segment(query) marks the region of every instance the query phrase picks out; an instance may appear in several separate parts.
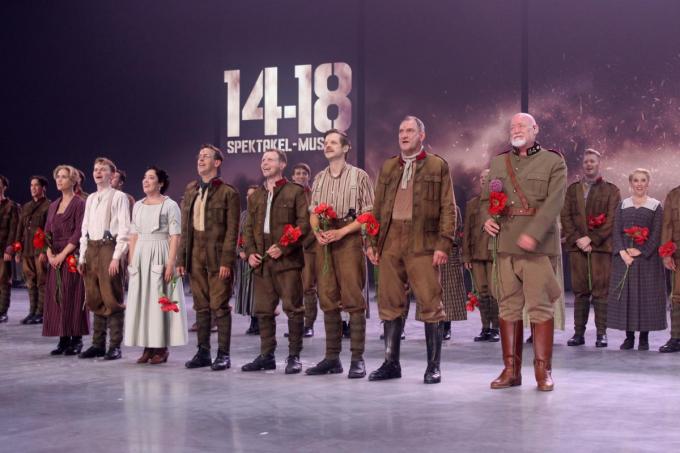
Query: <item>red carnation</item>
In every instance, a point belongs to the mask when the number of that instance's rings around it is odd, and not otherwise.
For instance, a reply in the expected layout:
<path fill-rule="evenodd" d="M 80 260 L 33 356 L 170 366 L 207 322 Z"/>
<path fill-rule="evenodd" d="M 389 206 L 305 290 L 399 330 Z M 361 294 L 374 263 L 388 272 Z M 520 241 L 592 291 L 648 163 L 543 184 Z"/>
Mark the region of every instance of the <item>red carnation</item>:
<path fill-rule="evenodd" d="M 332 219 L 337 219 L 337 215 L 332 206 L 325 203 L 321 203 L 314 209 L 314 213 L 320 217 L 323 217 L 329 220 Z"/>
<path fill-rule="evenodd" d="M 161 296 L 158 301 L 158 303 L 164 306 L 168 305 L 172 303 L 168 297 L 166 296 Z"/>
<path fill-rule="evenodd" d="M 670 240 L 660 246 L 658 250 L 659 255 L 663 258 L 673 256 L 677 249 L 677 248 L 676 244 L 672 241 Z"/>
<path fill-rule="evenodd" d="M 42 228 L 38 228 L 35 233 L 33 239 L 33 245 L 36 250 L 41 250 L 42 252 L 45 248 L 46 235 Z"/>
<path fill-rule="evenodd" d="M 16 253 L 21 252 L 23 248 L 21 243 L 19 241 L 15 241 L 11 246 L 14 253 Z"/>
<path fill-rule="evenodd" d="M 488 211 L 490 215 L 495 216 L 501 215 L 505 209 L 508 197 L 505 193 L 501 192 L 491 192 L 489 195 L 489 207 Z"/>
<path fill-rule="evenodd" d="M 638 245 L 643 245 L 647 240 L 649 236 L 649 228 L 645 227 L 635 226 L 629 227 L 631 228 L 624 229 L 624 233 L 634 242 Z"/>
<path fill-rule="evenodd" d="M 596 216 L 588 216 L 588 226 L 589 230 L 593 230 L 599 228 L 606 223 L 606 214 L 602 213 Z"/>
<path fill-rule="evenodd" d="M 362 233 L 367 234 L 371 236 L 376 236 L 379 231 L 380 225 L 376 218 L 371 212 L 367 212 L 358 216 L 357 221 L 362 224 Z"/>
<path fill-rule="evenodd" d="M 302 233 L 300 227 L 294 227 L 290 224 L 286 224 L 283 229 L 283 233 L 279 241 L 280 245 L 285 247 L 295 243 L 300 237 Z"/>
<path fill-rule="evenodd" d="M 466 310 L 470 312 L 474 311 L 475 307 L 479 307 L 479 302 L 478 298 L 475 293 L 469 291 L 467 295 L 468 299 L 466 305 Z"/>

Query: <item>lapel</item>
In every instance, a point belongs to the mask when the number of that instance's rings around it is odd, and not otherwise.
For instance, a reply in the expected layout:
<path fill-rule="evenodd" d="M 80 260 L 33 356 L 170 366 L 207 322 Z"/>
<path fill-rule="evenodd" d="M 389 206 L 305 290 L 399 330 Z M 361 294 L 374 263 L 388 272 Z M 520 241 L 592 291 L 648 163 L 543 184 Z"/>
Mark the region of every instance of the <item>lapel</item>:
<path fill-rule="evenodd" d="M 206 206 L 207 205 L 212 196 L 216 193 L 220 186 L 224 184 L 224 183 L 219 177 L 215 177 L 210 183 L 207 190 L 206 202 Z"/>
<path fill-rule="evenodd" d="M 579 182 L 576 188 L 576 200 L 578 211 L 581 214 L 580 217 L 581 222 L 580 223 L 581 231 L 586 232 L 588 231 L 588 224 L 586 206 L 586 201 L 584 198 L 583 182 Z M 589 192 L 588 199 L 590 199 L 593 189 L 592 187 Z"/>

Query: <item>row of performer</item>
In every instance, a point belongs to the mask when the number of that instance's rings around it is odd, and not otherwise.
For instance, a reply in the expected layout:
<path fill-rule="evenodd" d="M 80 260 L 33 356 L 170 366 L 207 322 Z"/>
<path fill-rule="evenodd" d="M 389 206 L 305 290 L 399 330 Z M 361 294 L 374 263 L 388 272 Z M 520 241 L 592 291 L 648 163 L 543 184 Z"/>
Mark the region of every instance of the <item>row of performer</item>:
<path fill-rule="evenodd" d="M 343 330 L 350 338 L 349 378 L 363 378 L 367 304 L 367 257 L 377 269 L 376 292 L 385 345 L 385 361 L 368 376 L 372 381 L 401 378 L 400 345 L 410 292 L 416 300 L 416 319 L 424 323 L 427 355 L 424 383 L 440 383 L 441 340 L 450 335 L 450 321 L 465 319 L 465 309 L 479 308 L 483 327 L 476 341 L 501 341 L 504 369 L 490 385 L 493 390 L 521 385 L 522 347 L 525 323 L 531 328 L 537 389 L 548 392 L 554 388 L 551 366 L 555 317 L 563 318 L 562 248 L 568 253 L 575 301 L 573 346 L 582 346 L 591 304 L 595 308 L 596 347 L 607 347 L 607 327 L 627 331 L 621 349 L 632 349 L 639 331 L 638 349 L 648 349 L 648 331 L 666 329 L 666 269 L 672 272 L 671 337 L 660 352 L 680 351 L 680 282 L 675 271 L 680 228 L 680 188 L 672 189 L 664 204 L 648 196 L 651 173 L 640 167 L 629 174 L 631 197 L 621 200 L 619 189 L 600 175 L 601 153 L 587 148 L 582 159 L 582 178 L 568 186 L 565 160 L 559 152 L 543 147 L 535 140 L 540 129 L 532 116 L 522 112 L 512 117 L 509 130 L 510 149 L 494 157 L 479 177 L 480 195 L 466 202 L 464 223 L 456 204 L 448 162 L 424 149 L 425 126 L 419 118 L 407 115 L 399 124 L 397 155 L 385 161 L 374 184 L 366 172 L 346 162 L 352 146 L 345 132 L 333 129 L 324 134 L 324 153 L 329 165 L 317 174 L 309 188 L 311 169 L 304 163 L 293 167 L 293 182 L 286 180 L 287 153 L 274 149 L 263 152 L 260 167 L 264 182 L 248 189 L 247 208 L 241 213 L 239 191 L 219 178 L 224 154 L 214 145 L 201 145 L 197 157 L 198 178 L 187 185 L 180 205 L 165 195 L 170 181 L 166 171 L 150 166 L 141 182 L 145 197 L 137 202 L 119 189 L 125 176 L 109 158 L 96 158 L 92 175 L 98 191 L 88 195 L 82 192 L 83 173 L 71 166 L 59 165 L 52 173 L 61 196 L 51 203 L 45 196 L 46 178 L 31 177 L 31 200 L 21 207 L 4 196 L 9 180 L 0 175 L 0 245 L 5 263 L 0 268 L 0 322 L 7 321 L 10 293 L 10 260 L 20 261 L 29 292 L 30 312 L 22 323 L 43 323 L 43 335 L 61 338 L 53 354 L 112 360 L 121 358 L 121 344 L 144 347 L 139 363 L 167 362 L 169 347 L 187 344 L 187 316 L 182 279 L 188 277 L 193 296 L 198 350 L 186 368 L 229 369 L 232 313 L 229 302 L 238 275 L 237 311 L 253 316 L 250 332 L 260 334 L 260 354 L 241 368 L 245 372 L 276 369 L 276 318 L 279 303 L 288 320 L 286 374 L 301 373 L 302 338 L 312 335 L 317 301 L 323 313 L 326 342 L 324 359 L 304 371 L 310 375 L 342 373 L 341 350 Z M 83 351 L 82 336 L 89 334 L 89 312 L 93 312 L 92 345 Z M 474 289 L 466 295 L 462 267 L 470 271 Z M 217 329 L 217 353 L 213 359 L 210 341 L 211 328 Z"/>

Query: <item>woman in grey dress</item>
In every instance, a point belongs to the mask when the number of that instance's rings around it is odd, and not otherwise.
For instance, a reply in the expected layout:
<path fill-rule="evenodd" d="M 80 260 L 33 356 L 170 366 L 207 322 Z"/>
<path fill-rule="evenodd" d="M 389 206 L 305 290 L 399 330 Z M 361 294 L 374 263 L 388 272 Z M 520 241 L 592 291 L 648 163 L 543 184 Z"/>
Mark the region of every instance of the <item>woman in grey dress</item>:
<path fill-rule="evenodd" d="M 158 364 L 168 361 L 168 346 L 178 346 L 187 344 L 187 314 L 183 290 L 182 280 L 176 273 L 175 264 L 181 231 L 180 209 L 176 202 L 163 195 L 168 188 L 169 180 L 166 172 L 151 166 L 145 173 L 143 181 L 143 189 L 146 197 L 134 204 L 131 224 L 129 249 L 129 285 L 125 321 L 124 343 L 128 346 L 142 346 L 145 350 L 136 363 L 147 363 Z M 159 301 L 160 296 L 166 296 L 171 301 L 177 302 L 178 311 L 164 311 Z"/>
<path fill-rule="evenodd" d="M 626 338 L 619 349 L 632 349 L 634 345 L 634 331 L 640 331 L 638 350 L 649 350 L 648 331 L 666 329 L 666 301 L 664 271 L 661 259 L 658 254 L 662 224 L 662 208 L 659 201 L 648 196 L 650 177 L 649 171 L 644 169 L 636 169 L 629 176 L 629 180 L 632 196 L 623 200 L 615 216 L 613 239 L 613 258 L 608 301 L 607 327 L 626 331 Z M 634 226 L 648 228 L 648 238 L 642 243 L 636 243 L 623 231 Z"/>

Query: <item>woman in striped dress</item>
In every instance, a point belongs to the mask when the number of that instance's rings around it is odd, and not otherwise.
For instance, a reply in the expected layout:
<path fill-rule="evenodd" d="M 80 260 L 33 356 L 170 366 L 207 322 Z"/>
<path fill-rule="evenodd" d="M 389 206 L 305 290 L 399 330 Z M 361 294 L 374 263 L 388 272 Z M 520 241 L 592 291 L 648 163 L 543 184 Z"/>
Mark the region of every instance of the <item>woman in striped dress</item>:
<path fill-rule="evenodd" d="M 239 226 L 239 238 L 237 250 L 239 257 L 237 268 L 238 289 L 234 311 L 239 314 L 243 315 L 250 316 L 251 322 L 245 334 L 252 335 L 259 335 L 259 328 L 257 318 L 254 316 L 253 287 L 251 276 L 249 272 L 249 266 L 244 252 L 241 238 L 243 227 L 247 214 L 247 210 L 244 210 L 241 214 Z M 247 199 L 259 187 L 257 186 L 250 186 L 247 191 Z"/>
<path fill-rule="evenodd" d="M 57 188 L 62 196 L 50 204 L 45 231 L 51 238 L 51 243 L 46 252 L 49 264 L 47 275 L 43 328 L 43 336 L 60 336 L 57 348 L 51 351 L 51 355 L 78 355 L 82 348 L 82 335 L 89 335 L 89 312 L 84 303 L 84 285 L 81 275 L 76 272 L 70 272 L 66 261 L 68 257 L 77 251 L 81 234 L 81 228 L 85 207 L 85 201 L 74 193 L 74 188 L 78 179 L 78 170 L 68 165 L 59 165 L 53 173 Z M 60 288 L 58 288 L 58 274 L 60 277 Z"/>

